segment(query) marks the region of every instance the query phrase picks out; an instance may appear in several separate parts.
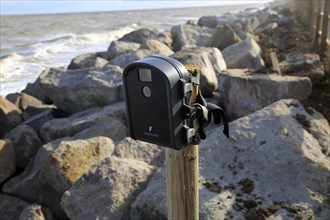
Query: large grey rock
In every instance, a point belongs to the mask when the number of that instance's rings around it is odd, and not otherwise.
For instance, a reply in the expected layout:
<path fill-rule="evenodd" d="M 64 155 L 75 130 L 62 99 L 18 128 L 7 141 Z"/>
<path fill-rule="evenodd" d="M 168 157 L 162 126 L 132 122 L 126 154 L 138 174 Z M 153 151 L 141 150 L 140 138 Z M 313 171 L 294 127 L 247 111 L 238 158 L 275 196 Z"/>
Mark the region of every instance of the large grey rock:
<path fill-rule="evenodd" d="M 132 204 L 131 207 L 130 216 L 132 220 L 151 220 L 155 219 L 160 220 L 167 220 L 167 200 L 166 177 L 166 167 L 164 166 L 157 170 L 154 174 L 148 184 L 145 190 L 140 193 Z"/>
<path fill-rule="evenodd" d="M 31 205 L 26 206 L 21 213 L 18 219 L 21 220 L 52 220 L 56 218 L 52 215 L 51 210 L 45 207 L 43 207 L 40 205 L 35 204 L 31 204 Z"/>
<path fill-rule="evenodd" d="M 160 41 L 164 43 L 168 46 L 170 46 L 172 41 L 171 36 L 169 36 L 166 32 L 162 33 L 157 30 L 153 29 L 153 30 L 145 28 L 143 28 L 131 32 L 123 36 L 123 37 L 117 40 L 122 41 L 126 41 L 133 42 L 141 44 L 145 43 L 147 40 L 151 39 L 155 39 Z"/>
<path fill-rule="evenodd" d="M 247 10 L 241 11 L 237 14 L 235 19 L 244 26 L 250 26 L 253 31 L 257 28 L 263 23 L 268 21 L 269 22 L 279 17 L 278 12 L 271 9 L 271 7 L 264 7 L 263 9 L 259 9 L 253 8 Z"/>
<path fill-rule="evenodd" d="M 39 132 L 42 125 L 48 121 L 54 119 L 56 115 L 55 113 L 54 115 L 54 110 L 49 109 L 51 110 L 46 110 L 39 113 L 31 117 L 30 117 L 21 124 L 23 125 L 27 125 L 34 129 L 37 132 Z M 66 113 L 65 116 L 67 116 Z M 62 116 L 61 114 L 60 116 Z"/>
<path fill-rule="evenodd" d="M 169 47 L 171 48 L 172 42 L 173 42 L 172 35 L 170 30 L 165 30 L 161 32 L 160 37 L 156 40 L 159 40 Z"/>
<path fill-rule="evenodd" d="M 224 31 L 228 32 L 228 30 L 226 30 L 226 26 L 230 27 L 240 39 L 245 39 L 246 37 L 246 33 L 248 32 L 252 32 L 247 28 L 242 26 L 242 19 L 238 19 L 237 14 L 226 13 L 226 14 L 219 16 L 204 16 L 199 19 L 198 24 L 202 26 L 211 28 L 215 29 L 218 28 L 218 30 L 224 29 Z M 231 34 L 227 35 L 231 37 Z M 246 18 L 244 17 L 244 19 L 248 19 Z"/>
<path fill-rule="evenodd" d="M 211 28 L 216 28 L 218 26 L 223 26 L 232 22 L 232 19 L 228 17 L 224 16 L 202 16 L 198 21 L 198 25 Z"/>
<path fill-rule="evenodd" d="M 230 42 L 229 39 L 226 39 L 221 36 L 221 31 L 222 31 L 226 32 L 222 34 L 224 34 L 231 39 L 237 41 L 237 37 L 242 40 L 238 41 L 245 40 L 248 35 L 249 34 L 253 34 L 253 28 L 250 26 L 254 26 L 256 22 L 258 22 L 257 18 L 254 15 L 254 18 L 244 17 L 241 18 L 237 17 L 237 14 L 224 14 L 226 15 L 218 16 L 219 17 L 213 16 L 209 16 L 201 17 L 198 23 L 200 25 L 216 29 L 218 29 L 217 34 L 217 36 L 224 40 L 222 41 Z M 232 33 L 233 30 L 235 34 Z"/>
<path fill-rule="evenodd" d="M 15 152 L 16 160 L 16 166 L 22 168 L 26 167 L 29 162 L 35 155 L 41 146 L 42 144 L 40 139 L 37 133 L 34 129 L 27 125 L 19 125 L 8 133 L 6 134 L 5 138 L 11 140 Z"/>
<path fill-rule="evenodd" d="M 17 107 L 11 102 L 1 96 L 0 97 L 0 122 L 1 120 L 0 127 L 0 138 L 2 138 L 6 133 L 19 124 L 22 120 L 21 116 L 21 112 L 19 108 Z"/>
<path fill-rule="evenodd" d="M 266 34 L 271 32 L 278 28 L 278 24 L 275 22 L 266 22 L 261 24 L 256 28 L 255 32 L 258 34 L 264 33 Z"/>
<path fill-rule="evenodd" d="M 242 41 L 241 39 L 232 28 L 228 25 L 224 25 L 222 28 L 222 26 L 218 26 L 214 31 L 212 35 L 208 41 L 206 45 L 207 46 L 212 47 L 216 47 L 220 50 L 222 50 L 227 47 L 233 44 L 238 43 Z"/>
<path fill-rule="evenodd" d="M 124 54 L 131 54 L 129 55 L 135 54 L 132 52 L 136 52 L 141 49 L 143 49 L 138 53 L 146 52 L 148 51 L 159 55 L 168 56 L 172 55 L 174 52 L 164 43 L 159 40 L 151 38 L 149 39 L 144 40 L 142 44 L 128 41 L 113 41 L 110 45 L 107 52 L 110 60 L 115 58 L 117 57 L 121 57 L 121 58 L 125 57 Z M 122 64 L 118 66 L 123 66 L 128 65 L 126 61 L 125 64 Z"/>
<path fill-rule="evenodd" d="M 183 25 L 172 26 L 171 32 L 173 40 L 172 45 L 174 51 L 178 51 L 185 48 L 189 48 L 199 46 L 205 46 L 212 34 L 213 30 L 209 28 L 205 27 L 198 26 L 198 25 L 185 24 Z"/>
<path fill-rule="evenodd" d="M 140 49 L 138 50 L 133 50 L 126 53 L 120 54 L 117 56 L 116 56 L 109 61 L 110 64 L 114 65 L 119 66 L 122 68 L 124 68 L 129 64 L 133 62 L 144 58 L 151 55 L 155 54 L 156 53 L 149 49 Z"/>
<path fill-rule="evenodd" d="M 115 157 L 111 157 L 103 160 L 96 165 L 86 174 L 72 186 L 69 190 L 64 193 L 61 203 L 62 208 L 70 219 L 129 219 L 129 215 L 130 205 L 134 200 L 136 196 L 145 186 L 154 168 L 148 164 L 132 159 L 122 159 Z"/>
<path fill-rule="evenodd" d="M 318 137 L 311 133 L 310 130 L 318 131 L 319 135 L 329 139 L 330 129 L 328 122 L 323 116 L 316 112 L 309 114 L 297 100 L 281 100 L 253 114 L 230 123 L 230 140 L 221 133 L 222 128 L 217 128 L 209 133 L 206 140 L 201 142 L 199 148 L 200 184 L 199 188 L 200 219 L 276 219 L 295 219 L 310 216 L 310 219 L 326 219 L 329 214 L 329 204 L 327 200 L 329 189 L 328 175 L 330 170 L 329 157 L 323 154 Z M 132 206 L 131 213 L 132 219 L 153 219 L 157 217 L 164 220 L 167 215 L 166 210 L 166 183 L 165 166 L 159 172 L 155 174 L 144 191 L 140 193 Z"/>
<path fill-rule="evenodd" d="M 148 39 L 142 44 L 140 48 L 143 49 L 148 49 L 152 51 L 156 54 L 164 56 L 169 56 L 173 54 L 174 53 L 171 48 L 170 49 L 167 45 L 160 41 L 155 39 Z"/>
<path fill-rule="evenodd" d="M 281 99 L 292 98 L 302 100 L 306 98 L 312 91 L 312 82 L 306 77 L 299 77 L 285 76 L 285 77 L 273 74 L 268 75 L 262 74 L 251 74 L 249 71 L 241 69 L 230 69 L 222 72 L 218 77 L 219 83 L 220 99 L 224 108 L 228 114 L 229 118 L 232 120 L 252 113 L 272 103 Z"/>
<path fill-rule="evenodd" d="M 21 199 L 12 196 L 0 194 L 0 219 L 7 220 L 18 220 L 21 213 L 30 203 Z"/>
<path fill-rule="evenodd" d="M 134 159 L 137 160 L 145 162 L 148 164 L 155 166 L 161 166 L 164 162 L 165 157 L 164 152 L 164 147 L 162 147 L 152 144 L 136 140 L 134 140 L 129 137 L 128 137 L 124 139 L 116 146 L 116 147 L 113 154 L 114 155 L 120 158 Z"/>
<path fill-rule="evenodd" d="M 222 70 L 226 69 L 226 64 L 223 59 L 221 52 L 216 48 L 212 48 L 201 47 L 197 48 L 189 48 L 181 50 L 175 53 L 172 57 L 176 59 L 183 64 L 193 64 L 201 66 L 201 73 L 200 84 L 202 85 L 201 90 L 204 96 L 208 97 L 212 96 L 212 93 L 217 90 L 218 84 L 216 74 L 220 73 Z"/>
<path fill-rule="evenodd" d="M 202 52 L 203 50 L 208 53 L 208 56 L 212 64 L 216 75 L 218 76 L 222 71 L 227 69 L 227 66 L 225 61 L 222 55 L 221 51 L 216 48 L 210 48 L 206 49 L 204 48 L 203 47 Z"/>
<path fill-rule="evenodd" d="M 246 16 L 240 19 L 239 18 L 239 22 L 242 26 L 242 30 L 246 32 L 253 33 L 260 24 L 260 21 L 258 17 L 258 16 L 259 15 L 254 13 L 249 16 Z"/>
<path fill-rule="evenodd" d="M 3 191 L 27 200 L 43 204 L 50 208 L 57 217 L 62 219 L 66 217 L 61 209 L 59 204 L 63 193 L 68 189 L 85 173 L 95 164 L 103 159 L 107 156 L 111 155 L 114 149 L 114 145 L 111 139 L 104 137 L 97 137 L 85 140 L 59 139 L 42 146 L 31 163 L 27 167 L 23 173 L 7 182 L 3 187 Z"/>
<path fill-rule="evenodd" d="M 74 183 L 85 173 L 89 170 L 90 167 L 107 156 L 111 155 L 114 149 L 114 145 L 111 139 L 104 137 L 97 137 L 84 140 L 63 141 L 58 147 L 52 154 L 50 158 L 49 156 L 45 161 L 42 168 L 43 175 L 47 178 L 47 180 L 57 192 L 63 192 L 69 188 Z"/>
<path fill-rule="evenodd" d="M 49 185 L 44 180 L 39 178 L 43 164 L 48 157 L 54 152 L 61 142 L 61 140 L 57 140 L 42 146 L 39 150 L 32 162 L 28 165 L 25 171 L 20 175 L 12 179 L 4 185 L 3 190 L 5 192 L 13 194 L 30 201 L 38 202 L 40 200 L 46 200 L 42 197 L 48 198 L 47 197 L 53 194 L 46 195 L 41 193 L 43 188 L 46 189 L 45 184 L 49 189 Z"/>
<path fill-rule="evenodd" d="M 277 12 L 268 8 L 263 9 L 259 10 L 259 9 L 252 8 L 247 10 L 241 11 L 237 13 L 227 13 L 223 15 L 219 16 L 204 16 L 199 19 L 198 24 L 202 26 L 213 28 L 219 27 L 219 26 L 223 27 L 226 25 L 230 25 L 242 39 L 246 39 L 242 36 L 244 36 L 246 32 L 253 33 L 262 23 L 271 21 L 275 18 L 280 18 Z"/>
<path fill-rule="evenodd" d="M 247 38 L 247 39 L 239 43 L 237 43 L 225 48 L 222 52 L 224 58 L 226 62 L 227 66 L 228 69 L 241 68 L 241 69 L 245 68 L 249 68 L 259 70 L 264 68 L 265 66 L 264 61 L 262 58 L 262 52 L 260 48 L 254 39 L 250 38 Z"/>
<path fill-rule="evenodd" d="M 169 56 L 174 53 L 166 44 L 158 40 L 152 38 L 148 38 L 143 40 L 141 44 L 136 43 L 127 41 L 116 41 L 111 44 L 109 49 L 110 59 L 109 64 L 116 65 L 125 68 L 129 64 L 133 62 L 144 58 L 148 56 L 153 55 Z"/>
<path fill-rule="evenodd" d="M 112 139 L 116 142 L 120 141 L 128 135 L 128 130 L 121 120 L 125 120 L 124 117 L 125 111 L 125 107 L 123 103 L 117 103 L 119 104 L 112 105 L 102 108 L 98 108 L 92 109 L 77 113 L 72 115 L 67 118 L 54 119 L 47 122 L 41 127 L 40 132 L 40 136 L 44 143 L 54 140 L 58 138 L 69 137 L 74 137 L 80 139 L 84 139 L 92 137 L 103 136 L 108 137 Z"/>
<path fill-rule="evenodd" d="M 110 59 L 121 54 L 128 53 L 126 52 L 138 50 L 140 48 L 141 44 L 127 41 L 121 41 L 116 40 L 112 41 L 107 51 L 108 54 Z"/>
<path fill-rule="evenodd" d="M 264 22 L 272 20 L 272 19 L 281 17 L 284 16 L 279 14 L 279 13 L 280 12 L 275 9 L 271 7 L 267 7 L 261 10 L 256 11 L 255 14 L 259 20 L 261 22 L 259 23 L 264 23 Z M 276 4 L 276 2 L 273 2 L 273 4 Z M 282 4 L 279 2 L 278 2 L 278 3 Z M 288 8 L 284 9 L 287 10 L 287 9 Z M 289 13 L 291 13 L 290 11 Z"/>
<path fill-rule="evenodd" d="M 53 68 L 45 70 L 32 85 L 29 85 L 25 91 L 41 100 L 47 101 L 52 101 L 57 107 L 66 112 L 71 113 L 78 112 L 93 107 L 100 106 L 104 106 L 123 100 L 122 79 L 122 68 L 115 66 L 108 65 L 102 68 L 96 68 L 76 70 L 66 70 L 58 68 Z"/>
<path fill-rule="evenodd" d="M 71 69 L 71 70 L 75 69 L 92 68 L 101 68 L 107 65 L 108 61 L 105 59 L 97 55 L 99 54 L 96 53 L 86 53 L 88 54 L 83 54 L 79 55 L 72 59 L 67 69 Z"/>
<path fill-rule="evenodd" d="M 0 140 L 0 183 L 1 183 L 8 178 L 14 174 L 16 170 L 15 161 L 16 161 L 15 152 L 12 143 L 8 140 Z"/>
<path fill-rule="evenodd" d="M 318 54 L 301 54 L 297 55 L 292 55 L 287 57 L 284 61 L 279 64 L 281 71 L 284 74 L 296 76 L 309 77 L 313 83 L 316 83 L 323 75 L 324 77 L 324 67 L 322 62 Z"/>
<path fill-rule="evenodd" d="M 79 139 L 83 139 L 100 136 L 108 137 L 110 138 L 116 143 L 128 136 L 129 132 L 128 128 L 121 122 L 115 118 L 111 117 L 107 117 L 109 118 L 104 118 L 101 123 L 98 124 L 96 123 L 90 127 L 79 132 L 74 135 L 73 137 Z"/>
<path fill-rule="evenodd" d="M 104 112 L 108 112 L 108 114 L 114 117 L 128 127 L 128 120 L 126 111 L 126 107 L 125 102 L 117 102 L 119 103 L 112 104 L 105 107 L 103 109 Z"/>
<path fill-rule="evenodd" d="M 292 15 L 290 11 L 289 14 L 283 13 L 279 14 L 278 11 L 273 11 L 267 10 L 263 12 L 269 13 L 267 14 L 269 15 L 264 14 L 264 15 L 261 14 L 257 16 L 262 20 L 259 21 L 261 21 L 259 25 L 255 30 L 260 36 L 260 34 L 264 34 L 268 35 L 271 34 L 274 30 L 278 28 L 293 29 L 295 24 L 295 19 Z M 283 10 L 287 10 L 289 9 L 285 9 Z"/>
<path fill-rule="evenodd" d="M 43 103 L 39 100 L 34 97 L 24 93 L 14 93 L 6 96 L 6 100 L 7 99 L 16 105 L 22 112 L 22 116 L 23 120 L 26 120 L 35 115 L 47 110 L 51 110 L 56 109 L 56 106 L 52 105 L 48 105 Z"/>

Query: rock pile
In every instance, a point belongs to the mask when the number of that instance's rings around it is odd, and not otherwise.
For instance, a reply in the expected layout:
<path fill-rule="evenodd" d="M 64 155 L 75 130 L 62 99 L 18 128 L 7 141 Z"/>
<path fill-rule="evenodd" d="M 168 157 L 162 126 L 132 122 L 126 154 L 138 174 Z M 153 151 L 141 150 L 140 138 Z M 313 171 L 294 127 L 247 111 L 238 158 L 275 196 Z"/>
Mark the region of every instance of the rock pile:
<path fill-rule="evenodd" d="M 327 196 L 330 166 L 329 161 L 329 123 L 318 113 L 305 108 L 296 100 L 281 100 L 248 116 L 236 120 L 230 124 L 230 140 L 221 134 L 219 127 L 211 131 L 206 140 L 199 145 L 199 156 L 200 172 L 199 176 L 200 188 L 200 219 L 272 219 L 276 218 L 287 219 L 311 216 L 313 218 L 325 219 L 330 209 Z M 134 219 L 166 219 L 166 170 L 163 166 L 151 179 L 148 186 L 137 198 L 133 204 L 131 213 Z M 311 131 L 314 130 L 318 130 L 317 134 Z"/>
<path fill-rule="evenodd" d="M 196 64 L 201 66 L 201 87 L 203 95 L 224 108 L 230 119 L 230 139 L 226 139 L 221 133 L 221 127 L 208 130 L 208 138 L 200 144 L 200 219 L 327 219 L 329 215 L 330 128 L 328 122 L 321 114 L 310 108 L 305 107 L 300 103 L 312 92 L 312 87 L 324 74 L 324 69 L 319 57 L 306 47 L 300 49 L 290 36 L 285 36 L 286 42 L 279 41 L 283 34 L 296 27 L 296 19 L 282 6 L 270 6 L 264 9 L 252 9 L 234 14 L 201 17 L 196 25 L 192 22 L 175 26 L 164 32 L 146 29 L 136 30 L 111 43 L 105 51 L 80 55 L 74 58 L 67 68 L 52 68 L 44 70 L 34 83 L 30 83 L 22 93 L 11 94 L 4 98 L 0 96 L 0 219 L 166 219 L 166 178 L 164 160 L 164 148 L 129 138 L 128 124 L 123 98 L 122 71 L 127 64 L 153 54 L 173 57 L 184 64 Z M 271 71 L 272 65 L 269 56 L 270 50 L 278 53 L 282 75 Z"/>

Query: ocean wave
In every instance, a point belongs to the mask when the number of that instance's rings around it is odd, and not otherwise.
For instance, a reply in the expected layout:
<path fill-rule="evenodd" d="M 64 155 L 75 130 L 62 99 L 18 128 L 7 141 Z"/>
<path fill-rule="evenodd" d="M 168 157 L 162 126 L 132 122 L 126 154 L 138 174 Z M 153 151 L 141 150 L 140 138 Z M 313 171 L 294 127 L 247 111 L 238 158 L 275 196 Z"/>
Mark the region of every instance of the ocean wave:
<path fill-rule="evenodd" d="M 22 58 L 22 56 L 16 53 L 12 53 L 12 54 L 5 55 L 0 58 L 0 69 L 2 73 L 2 69 L 3 70 L 7 67 L 11 65 L 12 63 L 17 61 L 18 63 Z M 0 77 L 1 75 L 1 74 L 0 72 Z"/>
<path fill-rule="evenodd" d="M 113 40 L 115 40 L 132 31 L 138 28 L 138 24 L 132 24 L 127 26 L 106 32 L 82 34 L 81 35 L 69 33 L 59 35 L 49 39 L 45 39 L 38 42 L 31 43 L 23 47 L 20 47 L 20 50 L 14 53 L 0 57 L 0 65 L 1 95 L 5 95 L 15 91 L 11 86 L 7 87 L 6 88 L 5 83 L 11 83 L 17 80 L 17 85 L 22 85 L 18 82 L 31 82 L 36 79 L 42 70 L 48 67 L 66 67 L 75 56 L 84 53 L 88 53 L 101 51 L 105 51 Z"/>
<path fill-rule="evenodd" d="M 69 41 L 76 38 L 76 35 L 72 34 L 66 34 L 66 35 L 58 37 L 52 39 L 39 42 L 38 44 L 52 44 L 56 43 L 55 44 L 67 41 Z"/>
<path fill-rule="evenodd" d="M 17 53 L 12 53 L 1 58 L 0 61 L 0 78 L 1 84 L 8 82 L 18 81 L 19 80 L 23 77 L 25 77 L 31 75 L 31 72 L 40 71 L 42 68 L 38 65 L 32 62 L 26 62 L 26 57 L 23 56 Z"/>
<path fill-rule="evenodd" d="M 68 33 L 67 34 L 55 36 L 55 38 L 54 38 L 43 40 L 26 45 L 26 48 L 23 49 L 30 51 L 33 49 L 36 49 L 44 47 L 53 46 L 59 45 L 64 43 L 67 42 L 73 41 L 78 37 L 74 34 Z"/>
<path fill-rule="evenodd" d="M 125 26 L 121 28 L 107 32 L 89 33 L 78 35 L 79 34 L 68 33 L 55 36 L 55 38 L 47 39 L 37 42 L 35 42 L 26 46 L 33 47 L 39 47 L 43 46 L 56 45 L 70 42 L 73 43 L 77 41 L 80 43 L 85 40 L 88 44 L 104 40 L 113 40 L 118 38 L 136 29 L 138 25 L 134 23 L 133 24 Z"/>
<path fill-rule="evenodd" d="M 138 25 L 134 23 L 130 25 L 108 32 L 102 33 L 94 33 L 84 34 L 80 36 L 82 39 L 88 41 L 93 42 L 97 41 L 106 40 L 113 39 L 111 40 L 117 39 L 128 33 L 137 29 Z"/>
<path fill-rule="evenodd" d="M 63 61 L 55 64 L 61 65 L 65 65 L 75 56 L 82 53 L 86 53 L 107 50 L 107 48 L 113 40 L 117 39 L 126 34 L 134 30 L 138 27 L 135 23 L 118 29 L 107 32 L 95 33 L 81 34 L 83 35 L 68 34 L 38 43 L 33 45 L 29 48 L 29 52 L 33 51 L 32 58 L 36 61 L 43 61 L 47 57 L 57 60 L 65 59 Z"/>

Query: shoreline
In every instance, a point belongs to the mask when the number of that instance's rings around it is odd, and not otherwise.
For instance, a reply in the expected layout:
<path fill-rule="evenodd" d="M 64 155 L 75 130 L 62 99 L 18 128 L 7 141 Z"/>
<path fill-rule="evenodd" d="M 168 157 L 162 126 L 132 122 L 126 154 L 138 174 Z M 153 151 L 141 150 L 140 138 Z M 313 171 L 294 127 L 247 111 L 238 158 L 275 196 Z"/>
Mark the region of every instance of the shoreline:
<path fill-rule="evenodd" d="M 121 11 L 101 13 L 95 12 L 88 13 L 66 14 L 9 16 L 2 18 L 2 29 L 1 48 L 3 57 L 0 61 L 10 66 L 2 66 L 1 71 L 4 79 L 10 78 L 12 74 L 16 74 L 16 78 L 21 78 L 20 82 L 16 80 L 11 80 L 6 88 L 15 88 L 13 81 L 18 83 L 19 89 L 14 91 L 20 91 L 23 89 L 21 85 L 25 82 L 31 82 L 31 78 L 36 78 L 41 72 L 44 67 L 52 67 L 47 60 L 52 59 L 61 60 L 66 59 L 63 65 L 67 65 L 73 57 L 79 54 L 89 52 L 80 49 L 84 47 L 90 47 L 90 53 L 102 49 L 96 45 L 103 43 L 109 45 L 111 41 L 127 33 L 126 29 L 135 29 L 131 24 L 136 24 L 138 28 L 149 27 L 161 30 L 168 30 L 174 25 L 187 22 L 189 18 L 197 21 L 201 16 L 208 15 L 217 15 L 229 12 L 236 14 L 232 11 L 243 11 L 244 8 L 256 5 L 229 5 L 214 7 L 203 7 L 178 9 L 138 10 L 132 11 Z M 61 52 L 56 50 L 56 48 L 62 48 L 69 53 L 70 49 L 74 55 L 68 56 Z M 154 16 L 155 12 L 160 13 L 164 15 L 150 20 L 149 18 Z M 16 53 L 20 56 L 4 57 L 5 52 L 9 56 Z M 127 13 L 132 13 L 128 19 L 125 19 Z M 40 66 L 39 72 L 34 65 Z M 41 16 L 44 22 L 39 21 Z M 2 96 L 8 95 L 6 91 Z M 48 30 L 46 34 L 44 30 Z M 102 46 L 106 50 L 106 46 Z"/>

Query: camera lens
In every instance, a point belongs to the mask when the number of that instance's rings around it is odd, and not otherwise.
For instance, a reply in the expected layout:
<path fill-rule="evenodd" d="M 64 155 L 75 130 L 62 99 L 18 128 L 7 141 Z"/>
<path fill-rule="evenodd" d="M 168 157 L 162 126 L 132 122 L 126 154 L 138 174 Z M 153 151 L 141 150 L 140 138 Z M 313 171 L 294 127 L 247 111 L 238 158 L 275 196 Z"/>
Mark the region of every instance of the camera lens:
<path fill-rule="evenodd" d="M 142 92 L 143 90 L 143 95 L 148 98 L 151 96 L 151 91 L 149 87 L 148 86 L 144 86 Z"/>

